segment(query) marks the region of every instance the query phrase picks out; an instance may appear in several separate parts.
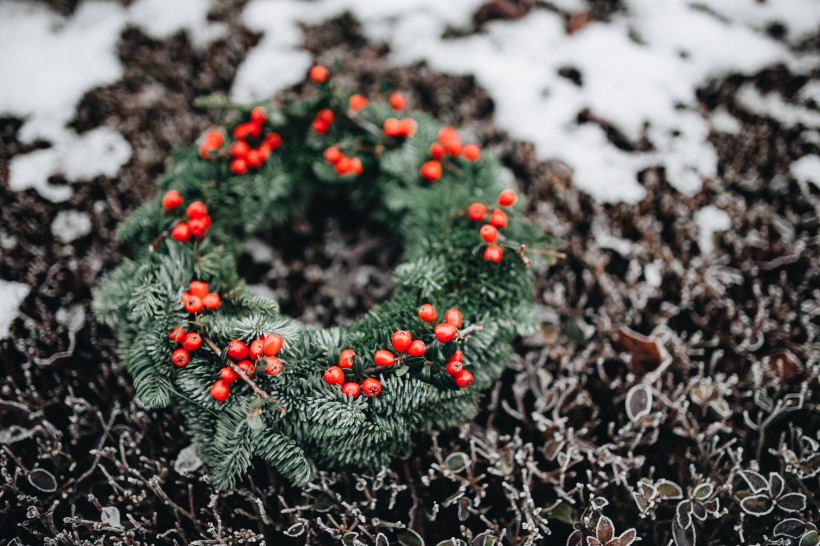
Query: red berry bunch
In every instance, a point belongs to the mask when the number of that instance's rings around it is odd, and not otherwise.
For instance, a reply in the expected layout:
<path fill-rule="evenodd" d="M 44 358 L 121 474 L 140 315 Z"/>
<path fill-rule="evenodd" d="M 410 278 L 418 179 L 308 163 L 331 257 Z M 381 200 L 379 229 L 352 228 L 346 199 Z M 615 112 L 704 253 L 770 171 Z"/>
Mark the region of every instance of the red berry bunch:
<path fill-rule="evenodd" d="M 272 333 L 259 337 L 248 345 L 243 341 L 235 339 L 230 341 L 226 349 L 227 357 L 249 378 L 253 377 L 259 367 L 266 375 L 273 376 L 277 375 L 283 370 L 283 362 L 275 356 L 281 351 L 284 341 L 282 337 Z M 239 376 L 231 366 L 220 369 L 220 378 L 211 386 L 210 395 L 219 402 L 224 402 L 230 393 L 230 386 Z"/>
<path fill-rule="evenodd" d="M 336 173 L 340 176 L 346 176 L 350 175 L 357 176 L 361 175 L 364 171 L 361 159 L 357 157 L 347 157 L 337 146 L 331 146 L 326 148 L 323 154 L 325 161 L 333 166 Z"/>
<path fill-rule="evenodd" d="M 195 314 L 205 310 L 215 310 L 219 308 L 221 304 L 221 298 L 217 293 L 209 292 L 208 284 L 200 281 L 192 281 L 189 285 L 189 290 L 183 293 L 182 304 L 186 311 L 190 313 Z"/>
<path fill-rule="evenodd" d="M 352 399 L 357 398 L 362 392 L 367 396 L 371 398 L 377 396 L 381 393 L 382 387 L 380 381 L 374 378 L 367 378 L 362 381 L 361 385 L 354 381 L 346 381 L 345 373 L 342 367 L 338 366 L 330 366 L 323 374 L 324 381 L 331 386 L 337 385 L 341 386 L 341 392 Z"/>
<path fill-rule="evenodd" d="M 471 162 L 477 161 L 480 157 L 480 148 L 474 144 L 462 145 L 460 138 L 455 129 L 448 127 L 444 127 L 439 132 L 437 140 L 430 145 L 429 154 L 431 159 L 423 164 L 420 169 L 421 176 L 426 180 L 434 182 L 440 179 L 442 174 L 442 162 L 446 156 L 455 157 L 461 156 L 464 159 Z"/>
<path fill-rule="evenodd" d="M 464 368 L 463 361 L 463 355 L 462 351 L 458 350 L 450 357 L 446 366 L 446 370 L 459 388 L 464 389 L 472 385 L 474 381 L 473 374 Z"/>
<path fill-rule="evenodd" d="M 174 327 L 169 334 L 169 339 L 176 345 L 182 345 L 172 353 L 171 360 L 175 367 L 183 367 L 187 365 L 190 359 L 190 353 L 200 348 L 202 344 L 202 339 L 199 333 L 193 332 L 186 332 L 183 328 Z"/>
<path fill-rule="evenodd" d="M 175 240 L 182 243 L 187 242 L 192 239 L 197 240 L 203 238 L 207 233 L 211 225 L 211 218 L 208 214 L 205 204 L 200 201 L 194 201 L 187 208 L 185 212 L 188 221 L 180 221 L 170 230 L 170 236 Z M 177 190 L 171 190 L 166 192 L 162 199 L 162 207 L 167 211 L 177 210 L 183 203 L 183 199 Z"/>
<path fill-rule="evenodd" d="M 498 230 L 503 229 L 507 227 L 508 219 L 506 213 L 500 209 L 493 209 L 489 215 L 489 221 L 480 228 L 479 233 L 482 240 L 489 245 L 484 250 L 484 260 L 488 262 L 499 263 L 503 256 L 503 250 L 499 245 L 495 244 L 499 235 Z M 467 215 L 470 220 L 477 223 L 484 222 L 487 218 L 488 209 L 483 203 L 472 203 L 467 210 Z M 517 200 L 517 196 L 514 190 L 508 189 L 502 191 L 499 195 L 497 201 L 498 205 L 505 208 L 513 206 Z"/>
<path fill-rule="evenodd" d="M 391 116 L 390 118 L 386 119 L 383 125 L 383 130 L 386 137 L 393 138 L 410 138 L 415 134 L 417 127 L 417 122 L 411 118 L 398 119 Z"/>
<path fill-rule="evenodd" d="M 311 124 L 311 129 L 316 133 L 322 135 L 327 133 L 335 119 L 335 116 L 332 110 L 328 109 L 320 109 Z"/>
<path fill-rule="evenodd" d="M 448 343 L 457 337 L 459 328 L 462 322 L 462 314 L 458 309 L 453 308 L 446 311 L 444 322 L 435 325 L 433 331 L 436 338 L 440 343 Z M 425 304 L 420 307 L 418 312 L 419 318 L 425 322 L 434 323 L 437 318 L 437 313 L 434 307 L 430 304 Z"/>
<path fill-rule="evenodd" d="M 240 124 L 235 127 L 233 132 L 234 140 L 231 144 L 230 149 L 231 160 L 230 167 L 232 174 L 239 176 L 244 174 L 250 169 L 259 169 L 271 155 L 275 151 L 282 145 L 282 137 L 277 132 L 269 132 L 263 135 L 263 128 L 268 118 L 264 107 L 258 106 L 251 110 L 249 121 Z"/>
<path fill-rule="evenodd" d="M 207 160 L 211 159 L 211 153 L 221 148 L 224 143 L 224 136 L 220 131 L 214 130 L 209 130 L 205 135 L 199 149 L 199 153 L 201 158 Z"/>

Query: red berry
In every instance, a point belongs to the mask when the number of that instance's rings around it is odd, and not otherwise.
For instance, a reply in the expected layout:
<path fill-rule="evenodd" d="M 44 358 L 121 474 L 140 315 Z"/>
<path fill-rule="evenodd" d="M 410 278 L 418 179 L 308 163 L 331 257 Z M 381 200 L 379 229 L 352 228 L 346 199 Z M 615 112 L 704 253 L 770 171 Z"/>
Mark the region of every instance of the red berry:
<path fill-rule="evenodd" d="M 345 377 L 344 372 L 341 367 L 335 366 L 331 366 L 323 373 L 324 381 L 330 385 L 342 385 L 345 381 Z"/>
<path fill-rule="evenodd" d="M 210 390 L 210 396 L 220 403 L 224 402 L 228 397 L 230 393 L 230 387 L 229 383 L 225 381 L 220 379 L 215 382 L 212 386 Z"/>
<path fill-rule="evenodd" d="M 453 375 L 453 379 L 454 379 L 459 388 L 465 389 L 472 385 L 474 381 L 473 375 L 466 369 L 463 369 L 457 373 Z"/>
<path fill-rule="evenodd" d="M 412 342 L 412 335 L 407 331 L 400 330 L 393 333 L 391 340 L 393 346 L 395 350 L 399 353 L 405 352 Z"/>
<path fill-rule="evenodd" d="M 263 154 L 257 149 L 253 149 L 248 152 L 247 159 L 247 163 L 250 168 L 257 169 L 263 165 L 264 161 Z"/>
<path fill-rule="evenodd" d="M 188 313 L 199 313 L 203 308 L 203 303 L 201 298 L 191 295 L 189 295 L 183 299 L 183 305 L 185 309 Z"/>
<path fill-rule="evenodd" d="M 198 333 L 192 332 L 186 335 L 182 343 L 182 347 L 186 350 L 190 352 L 195 351 L 200 348 L 202 344 L 202 338 Z"/>
<path fill-rule="evenodd" d="M 391 107 L 395 110 L 403 110 L 406 106 L 406 100 L 404 96 L 398 93 L 393 93 L 389 98 L 389 103 Z"/>
<path fill-rule="evenodd" d="M 254 138 L 258 138 L 261 134 L 261 125 L 254 123 L 250 122 L 246 122 L 238 125 L 234 130 L 233 135 L 236 140 L 245 139 L 249 137 Z"/>
<path fill-rule="evenodd" d="M 338 361 L 338 366 L 343 369 L 347 369 L 352 368 L 353 362 L 355 358 L 355 352 L 351 349 L 344 349 L 340 355 Z"/>
<path fill-rule="evenodd" d="M 172 353 L 171 358 L 173 364 L 177 367 L 183 367 L 187 365 L 189 361 L 190 357 L 188 351 L 183 348 L 179 348 Z"/>
<path fill-rule="evenodd" d="M 265 359 L 266 366 L 264 372 L 266 375 L 273 376 L 278 375 L 282 371 L 283 367 L 282 361 L 279 358 L 271 356 L 265 356 L 264 361 Z"/>
<path fill-rule="evenodd" d="M 178 327 L 174 327 L 169 334 L 169 339 L 175 343 L 181 343 L 187 333 L 184 329 Z"/>
<path fill-rule="evenodd" d="M 507 207 L 511 206 L 515 204 L 517 200 L 517 195 L 515 191 L 511 189 L 507 189 L 502 191 L 499 195 L 497 201 L 499 205 L 503 207 Z"/>
<path fill-rule="evenodd" d="M 237 373 L 233 369 L 229 367 L 224 367 L 220 369 L 220 378 L 227 383 L 231 383 L 235 381 L 238 377 Z"/>
<path fill-rule="evenodd" d="M 350 97 L 349 102 L 349 109 L 353 112 L 357 113 L 364 109 L 368 104 L 368 99 L 362 95 L 358 94 L 355 94 Z"/>
<path fill-rule="evenodd" d="M 430 145 L 429 154 L 432 159 L 439 160 L 443 159 L 445 152 L 444 148 L 442 144 L 438 142 L 435 142 Z"/>
<path fill-rule="evenodd" d="M 180 242 L 187 242 L 190 238 L 190 229 L 187 223 L 182 222 L 178 224 L 172 229 L 170 234 L 173 239 Z"/>
<path fill-rule="evenodd" d="M 484 252 L 484 260 L 490 262 L 494 263 L 498 263 L 502 260 L 503 254 L 502 248 L 497 245 L 493 244 L 487 247 Z"/>
<path fill-rule="evenodd" d="M 453 142 L 448 142 L 443 145 L 447 154 L 454 157 L 460 155 L 462 148 L 462 144 L 458 141 L 451 141 Z"/>
<path fill-rule="evenodd" d="M 460 363 L 463 359 L 463 353 L 461 350 L 457 350 L 448 360 L 448 362 L 459 361 Z"/>
<path fill-rule="evenodd" d="M 494 209 L 490 215 L 489 223 L 495 227 L 501 229 L 506 228 L 508 220 L 505 212 L 498 209 Z"/>
<path fill-rule="evenodd" d="M 386 119 L 383 125 L 383 130 L 386 136 L 393 138 L 401 135 L 403 131 L 401 130 L 403 129 L 401 121 L 396 118 L 391 117 L 391 118 Z"/>
<path fill-rule="evenodd" d="M 480 157 L 480 149 L 477 145 L 473 144 L 468 144 L 463 147 L 462 151 L 462 155 L 465 160 L 473 162 L 478 160 Z"/>
<path fill-rule="evenodd" d="M 451 308 L 445 313 L 445 317 L 444 319 L 446 323 L 451 324 L 457 328 L 461 326 L 462 320 L 462 314 L 459 310 L 455 308 Z"/>
<path fill-rule="evenodd" d="M 283 141 L 281 136 L 277 132 L 272 132 L 265 135 L 264 141 L 264 145 L 268 147 L 271 152 L 275 151 L 281 146 Z"/>
<path fill-rule="evenodd" d="M 199 151 L 201 157 L 206 160 L 210 158 L 209 154 L 222 146 L 224 139 L 220 131 L 210 130 L 205 135 Z"/>
<path fill-rule="evenodd" d="M 360 176 L 363 172 L 363 165 L 361 159 L 357 157 L 350 158 L 350 170 L 354 176 Z"/>
<path fill-rule="evenodd" d="M 438 341 L 442 343 L 446 343 L 452 340 L 458 333 L 458 328 L 452 324 L 446 323 L 442 323 L 434 326 L 434 333 Z"/>
<path fill-rule="evenodd" d="M 480 235 L 483 240 L 488 243 L 492 243 L 496 241 L 498 234 L 497 228 L 490 224 L 486 224 L 480 228 Z"/>
<path fill-rule="evenodd" d="M 237 367 L 245 373 L 249 377 L 247 378 L 252 378 L 255 372 L 255 364 L 249 360 L 243 360 L 237 363 Z"/>
<path fill-rule="evenodd" d="M 193 281 L 189 284 L 189 288 L 188 292 L 192 295 L 202 298 L 208 293 L 208 284 L 204 282 L 200 281 Z"/>
<path fill-rule="evenodd" d="M 250 149 L 249 145 L 243 140 L 238 140 L 233 142 L 230 148 L 230 153 L 232 157 L 237 158 L 244 159 L 247 155 Z"/>
<path fill-rule="evenodd" d="M 220 296 L 216 293 L 208 293 L 202 300 L 203 304 L 207 310 L 215 310 L 219 308 L 221 304 L 221 300 Z"/>
<path fill-rule="evenodd" d="M 331 146 L 326 148 L 323 154 L 324 158 L 328 163 L 335 164 L 344 156 L 339 149 L 335 146 Z"/>
<path fill-rule="evenodd" d="M 329 72 L 327 68 L 321 65 L 314 65 L 310 70 L 309 75 L 310 79 L 315 83 L 319 84 L 323 83 L 327 80 L 329 76 Z"/>
<path fill-rule="evenodd" d="M 421 319 L 426 322 L 435 322 L 437 315 L 435 308 L 430 304 L 423 304 L 419 309 L 418 314 Z"/>
<path fill-rule="evenodd" d="M 399 136 L 406 138 L 410 138 L 415 134 L 417 127 L 417 123 L 414 119 L 410 118 L 405 118 L 400 121 L 399 132 Z"/>
<path fill-rule="evenodd" d="M 233 340 L 228 343 L 227 349 L 227 356 L 231 359 L 235 361 L 239 361 L 243 360 L 247 358 L 249 354 L 249 348 L 243 341 L 239 340 Z"/>
<path fill-rule="evenodd" d="M 278 335 L 274 334 L 268 334 L 264 339 L 264 344 L 263 353 L 269 356 L 273 356 L 277 355 L 280 351 L 282 347 L 284 342 L 283 338 Z"/>
<path fill-rule="evenodd" d="M 487 208 L 484 204 L 480 203 L 473 203 L 468 207 L 467 212 L 468 217 L 471 221 L 475 222 L 479 222 L 483 221 L 486 217 L 487 212 Z"/>
<path fill-rule="evenodd" d="M 354 382 L 348 382 L 343 384 L 341 391 L 344 395 L 349 396 L 352 400 L 358 397 L 361 391 L 360 385 Z"/>
<path fill-rule="evenodd" d="M 197 239 L 204 237 L 207 233 L 210 222 L 205 220 L 209 217 L 205 217 L 203 218 L 196 218 L 188 222 L 189 230 L 191 236 Z"/>
<path fill-rule="evenodd" d="M 329 109 L 322 109 L 317 113 L 316 118 L 327 123 L 328 124 L 332 124 L 335 118 L 333 111 Z"/>
<path fill-rule="evenodd" d="M 264 339 L 257 339 L 252 342 L 249 346 L 249 355 L 251 360 L 256 361 L 264 352 Z"/>
<path fill-rule="evenodd" d="M 325 134 L 328 130 L 330 124 L 327 122 L 317 118 L 318 119 L 314 119 L 311 125 L 312 130 L 318 134 Z"/>
<path fill-rule="evenodd" d="M 439 131 L 438 136 L 438 140 L 443 144 L 450 142 L 460 142 L 460 140 L 457 132 L 454 128 L 448 127 L 444 127 Z"/>
<path fill-rule="evenodd" d="M 252 109 L 250 113 L 250 121 L 255 124 L 260 125 L 267 121 L 267 115 L 265 109 L 261 106 L 257 106 Z"/>
<path fill-rule="evenodd" d="M 230 169 L 233 174 L 237 176 L 243 175 L 247 172 L 248 168 L 248 163 L 245 159 L 239 158 L 233 160 L 230 164 Z"/>
<path fill-rule="evenodd" d="M 373 378 L 368 378 L 363 381 L 362 385 L 362 389 L 365 395 L 369 397 L 374 397 L 379 395 L 382 389 L 381 384 L 377 379 Z"/>
<path fill-rule="evenodd" d="M 407 354 L 412 357 L 417 357 L 425 355 L 426 351 L 426 345 L 422 340 L 418 339 L 413 341 L 407 350 Z"/>
<path fill-rule="evenodd" d="M 374 355 L 373 359 L 377 366 L 383 367 L 387 367 L 392 366 L 395 362 L 395 357 L 390 351 L 384 350 L 378 350 Z"/>
<path fill-rule="evenodd" d="M 163 209 L 167 210 L 171 210 L 175 209 L 181 205 L 183 201 L 181 196 L 178 191 L 174 190 L 170 190 L 163 195 L 162 201 L 162 205 Z"/>
<path fill-rule="evenodd" d="M 424 179 L 432 182 L 437 181 L 441 178 L 442 174 L 442 164 L 438 161 L 432 160 L 426 162 L 421 166 L 419 171 L 421 175 Z"/>
<path fill-rule="evenodd" d="M 346 176 L 350 172 L 351 168 L 351 162 L 350 158 L 342 156 L 339 160 L 335 165 L 334 169 L 337 174 L 341 176 Z"/>
<path fill-rule="evenodd" d="M 204 203 L 200 201 L 195 201 L 188 206 L 186 210 L 186 214 L 189 219 L 203 218 L 207 215 L 207 211 L 206 207 Z"/>
<path fill-rule="evenodd" d="M 452 376 L 460 372 L 464 369 L 461 361 L 456 360 L 452 360 L 447 363 L 446 367 L 446 371 Z"/>

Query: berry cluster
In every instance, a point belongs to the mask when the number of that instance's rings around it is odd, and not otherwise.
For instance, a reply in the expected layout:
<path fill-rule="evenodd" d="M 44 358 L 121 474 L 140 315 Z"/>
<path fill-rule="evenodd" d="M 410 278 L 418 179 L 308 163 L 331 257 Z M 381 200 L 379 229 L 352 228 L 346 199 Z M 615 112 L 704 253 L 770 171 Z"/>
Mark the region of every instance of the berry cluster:
<path fill-rule="evenodd" d="M 273 376 L 277 375 L 283 370 L 283 362 L 275 356 L 281 351 L 284 341 L 281 336 L 274 334 L 268 334 L 259 337 L 248 345 L 243 341 L 234 339 L 229 342 L 226 350 L 226 354 L 236 367 L 242 371 L 249 379 L 253 377 L 257 369 L 261 369 L 266 375 Z M 220 378 L 211 386 L 210 395 L 219 402 L 224 402 L 230 394 L 230 385 L 239 377 L 233 367 L 229 366 L 220 369 Z"/>
<path fill-rule="evenodd" d="M 192 281 L 189 285 L 188 291 L 184 292 L 181 302 L 186 311 L 189 313 L 196 314 L 204 310 L 217 310 L 221 305 L 221 299 L 218 293 L 213 292 L 209 292 L 209 287 L 207 283 L 199 281 Z"/>
<path fill-rule="evenodd" d="M 499 245 L 495 244 L 499 235 L 498 230 L 506 227 L 508 222 L 507 215 L 503 210 L 495 209 L 490 212 L 489 221 L 480 228 L 479 232 L 481 239 L 489 245 L 485 248 L 483 256 L 485 261 L 495 263 L 499 263 L 503 256 L 503 250 Z M 467 210 L 467 215 L 470 220 L 477 223 L 484 222 L 487 220 L 488 208 L 482 203 L 472 203 Z M 514 205 L 517 200 L 517 196 L 514 190 L 508 189 L 502 191 L 499 195 L 497 201 L 498 205 L 506 208 Z"/>
<path fill-rule="evenodd" d="M 434 330 L 434 334 L 440 343 L 445 344 L 455 339 L 458 335 L 458 329 L 461 325 L 462 321 L 462 314 L 457 308 L 451 308 L 445 313 L 444 322 L 435 325 Z M 446 370 L 459 388 L 467 388 L 473 384 L 473 375 L 463 367 L 463 354 L 461 350 L 456 350 L 449 359 L 446 366 Z M 419 309 L 418 314 L 421 320 L 428 323 L 435 323 L 437 319 L 437 313 L 435 307 L 430 304 L 424 304 Z"/>
<path fill-rule="evenodd" d="M 417 127 L 417 122 L 413 119 L 408 117 L 401 119 L 391 117 L 386 119 L 383 125 L 383 129 L 385 136 L 392 138 L 410 138 L 415 134 Z"/>
<path fill-rule="evenodd" d="M 460 156 L 465 160 L 471 162 L 477 161 L 481 156 L 480 148 L 475 144 L 462 145 L 459 135 L 455 129 L 448 127 L 444 127 L 439 131 L 437 140 L 431 144 L 429 150 L 430 160 L 422 164 L 420 171 L 420 175 L 426 180 L 433 182 L 438 181 L 441 177 L 443 170 L 442 162 L 447 156 L 452 157 L 456 157 Z"/>
<path fill-rule="evenodd" d="M 168 337 L 175 345 L 181 345 L 181 347 L 176 349 L 171 356 L 172 363 L 177 367 L 183 367 L 187 365 L 190 359 L 190 353 L 196 351 L 201 347 L 203 340 L 199 333 L 195 332 L 186 332 L 183 328 L 176 327 L 171 330 Z"/>
<path fill-rule="evenodd" d="M 249 121 L 240 124 L 235 127 L 233 133 L 234 140 L 230 147 L 231 162 L 230 167 L 232 173 L 237 176 L 245 174 L 250 169 L 259 169 L 269 157 L 271 153 L 277 150 L 282 144 L 282 137 L 277 132 L 269 132 L 263 135 L 263 127 L 268 118 L 264 108 L 259 106 L 251 109 Z M 250 145 L 255 143 L 256 147 Z"/>
<path fill-rule="evenodd" d="M 364 171 L 363 165 L 361 159 L 357 157 L 347 157 L 337 146 L 331 146 L 326 148 L 323 154 L 325 161 L 333 166 L 336 173 L 340 176 L 345 176 L 350 175 L 357 176 L 361 175 Z"/>
<path fill-rule="evenodd" d="M 187 208 L 185 212 L 188 221 L 179 221 L 171 230 L 170 234 L 173 239 L 179 242 L 187 242 L 192 239 L 197 240 L 203 238 L 207 233 L 211 225 L 211 219 L 203 202 L 199 201 L 194 201 Z M 172 211 L 178 209 L 183 203 L 183 199 L 177 190 L 170 190 L 163 195 L 162 202 L 162 206 L 165 211 Z"/>
<path fill-rule="evenodd" d="M 323 135 L 327 133 L 335 119 L 335 116 L 332 110 L 326 108 L 318 111 L 311 124 L 311 128 L 316 134 Z"/>
<path fill-rule="evenodd" d="M 345 370 L 351 370 L 356 354 L 352 349 L 346 349 L 340 354 L 337 365 L 328 367 L 323 374 L 324 381 L 331 386 L 337 385 L 341 386 L 341 392 L 352 399 L 357 398 L 362 392 L 367 396 L 372 398 L 379 395 L 382 389 L 381 382 L 374 378 L 367 378 L 362 381 L 361 385 L 354 381 L 346 381 Z"/>

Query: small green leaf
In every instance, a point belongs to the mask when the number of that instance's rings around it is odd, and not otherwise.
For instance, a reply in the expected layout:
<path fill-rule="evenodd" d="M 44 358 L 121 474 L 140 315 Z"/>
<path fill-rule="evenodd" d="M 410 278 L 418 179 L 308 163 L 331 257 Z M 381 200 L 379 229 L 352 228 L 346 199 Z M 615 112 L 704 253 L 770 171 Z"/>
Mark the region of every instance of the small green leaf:
<path fill-rule="evenodd" d="M 456 452 L 452 453 L 445 458 L 445 465 L 452 471 L 458 473 L 465 469 L 469 464 L 470 460 L 467 454 L 462 452 Z"/>
<path fill-rule="evenodd" d="M 398 534 L 397 538 L 400 545 L 405 546 L 425 546 L 425 542 L 419 534 L 409 529 L 405 529 Z"/>

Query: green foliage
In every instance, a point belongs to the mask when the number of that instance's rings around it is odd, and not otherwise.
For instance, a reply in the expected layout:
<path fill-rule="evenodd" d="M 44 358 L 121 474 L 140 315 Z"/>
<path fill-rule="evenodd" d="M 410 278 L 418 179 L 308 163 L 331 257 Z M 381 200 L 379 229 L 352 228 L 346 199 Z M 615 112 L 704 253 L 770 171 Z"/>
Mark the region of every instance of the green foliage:
<path fill-rule="evenodd" d="M 507 188 L 498 159 L 487 155 L 475 164 L 454 158 L 438 183 L 421 181 L 418 170 L 441 126 L 430 116 L 416 115 L 417 133 L 405 141 L 385 138 L 378 129 L 392 112 L 384 105 L 373 104 L 356 116 L 349 116 L 336 97 L 324 94 L 320 99 L 268 112 L 267 129 L 281 133 L 284 143 L 261 168 L 241 177 L 231 174 L 226 155 L 204 161 L 195 150 L 181 150 L 159 184 L 161 190 L 177 189 L 187 204 L 197 199 L 206 203 L 213 224 L 203 240 L 185 244 L 159 237 L 182 213 L 163 211 L 158 198 L 143 205 L 120 228 L 119 237 L 134 244 L 136 256 L 108 274 L 95 293 L 94 311 L 100 320 L 116 329 L 121 355 L 142 403 L 155 408 L 174 405 L 186 419 L 188 432 L 210 465 L 215 486 L 229 489 L 257 458 L 267 462 L 293 483 L 305 484 L 318 466 L 380 467 L 410 449 L 412 432 L 450 426 L 475 414 L 481 393 L 499 377 L 510 357 L 512 338 L 532 332 L 539 322 L 532 300 L 532 276 L 512 252 L 521 242 L 545 244 L 552 242 L 522 218 L 522 202 L 508 210 L 509 226 L 503 232 L 510 244 L 500 265 L 485 262 L 477 225 L 463 215 L 468 204 L 479 200 L 491 207 L 500 191 Z M 395 295 L 346 329 L 313 330 L 279 314 L 277 303 L 252 296 L 236 270 L 236 257 L 244 238 L 284 224 L 318 192 L 331 195 L 349 193 L 357 215 L 366 214 L 394 232 L 404 243 L 404 262 L 395 270 Z M 284 371 L 273 377 L 258 372 L 253 379 L 271 398 L 263 401 L 241 380 L 233 384 L 227 401 L 219 404 L 208 395 L 226 356 L 201 348 L 184 368 L 175 368 L 169 359 L 174 346 L 166 335 L 174 327 L 198 328 L 220 348 L 233 339 L 251 340 L 271 332 L 282 335 Z M 322 373 L 346 347 L 357 351 L 354 375 L 364 377 L 374 351 L 390 347 L 390 333 L 405 328 L 429 345 L 427 356 L 380 374 L 383 390 L 379 397 L 350 399 L 322 380 Z M 443 320 L 444 310 L 456 306 L 464 315 L 463 328 L 476 323 L 484 329 L 466 339 L 440 348 L 429 325 L 418 319 L 417 310 L 422 303 L 433 303 Z M 189 317 L 179 302 L 190 280 L 203 280 L 222 296 L 220 310 Z M 340 177 L 321 158 L 322 149 L 332 144 L 362 158 L 366 172 L 360 177 Z M 458 347 L 463 351 L 465 367 L 476 377 L 474 386 L 461 390 L 443 369 L 447 359 Z M 332 107 L 337 120 L 324 137 L 309 131 L 310 123 L 320 107 Z"/>

